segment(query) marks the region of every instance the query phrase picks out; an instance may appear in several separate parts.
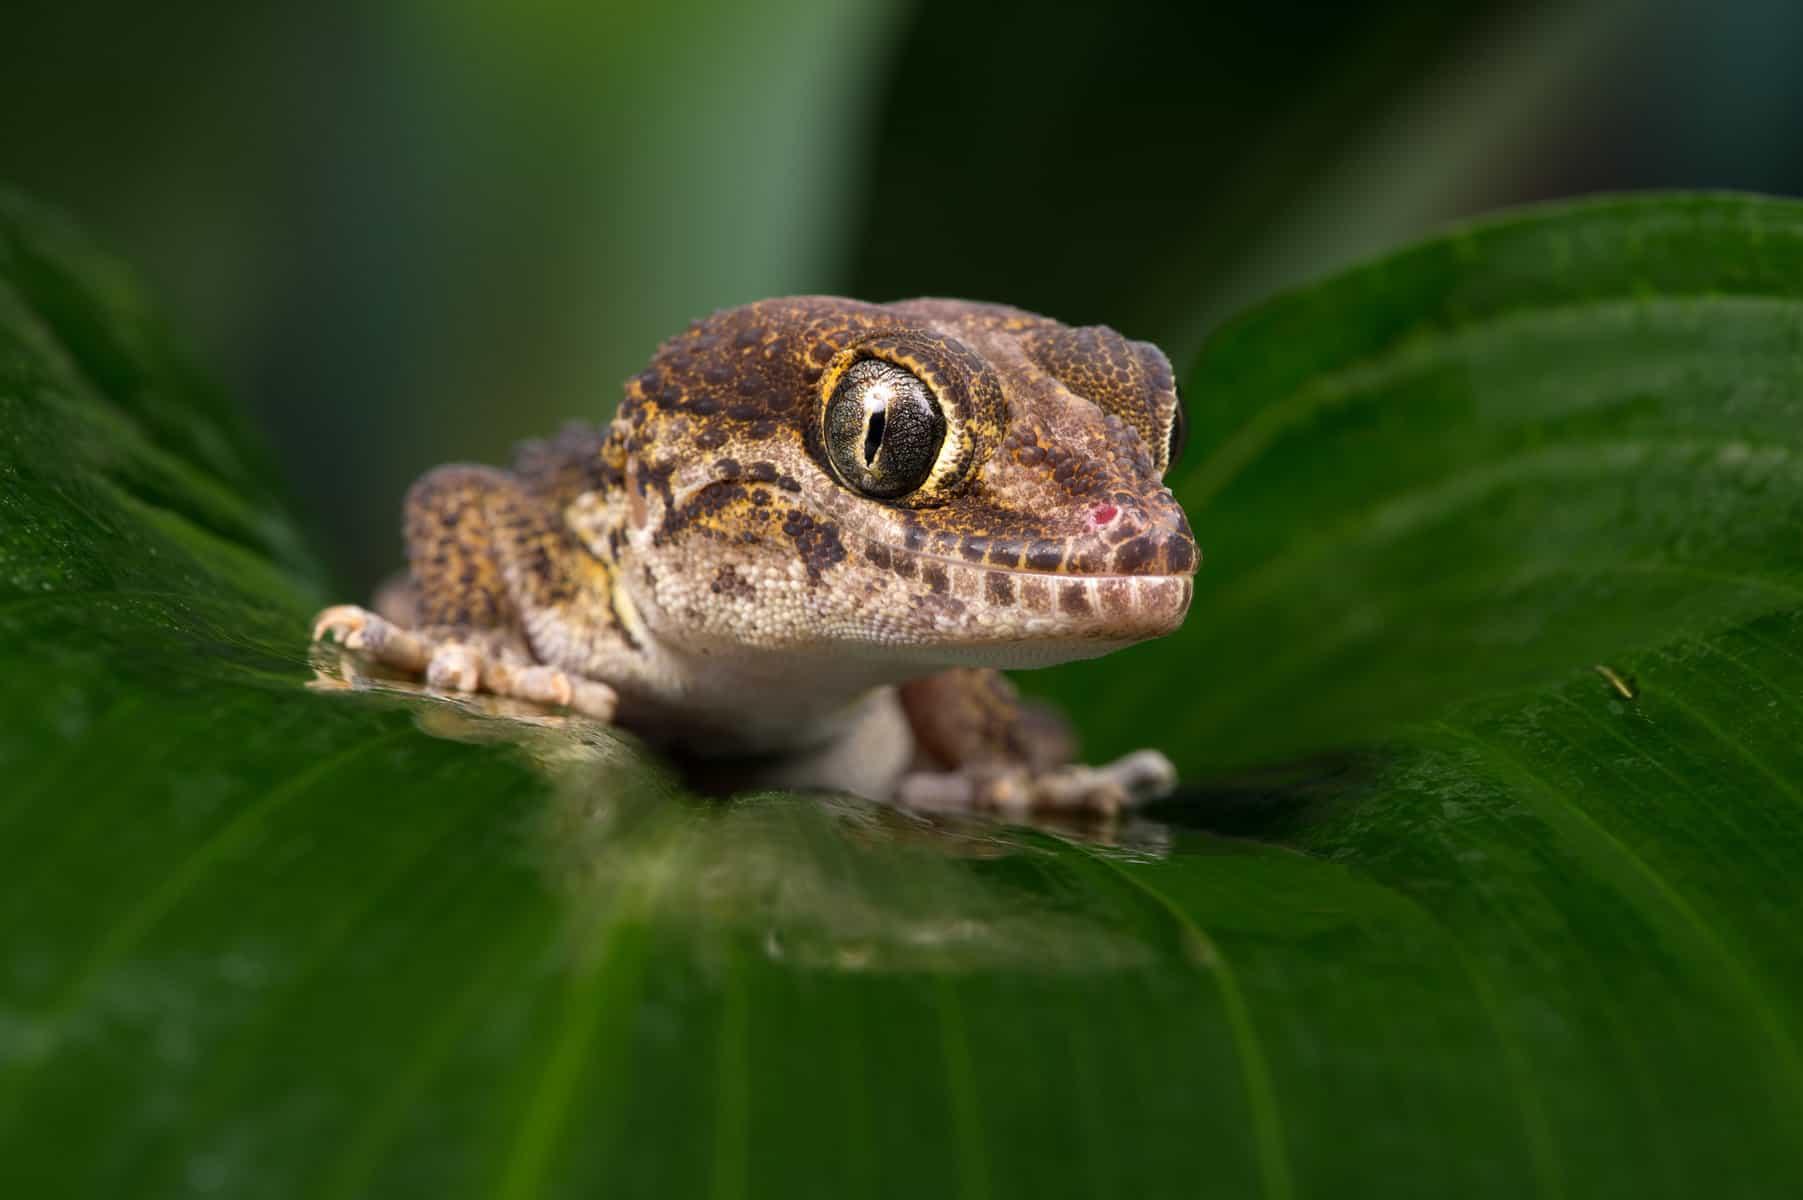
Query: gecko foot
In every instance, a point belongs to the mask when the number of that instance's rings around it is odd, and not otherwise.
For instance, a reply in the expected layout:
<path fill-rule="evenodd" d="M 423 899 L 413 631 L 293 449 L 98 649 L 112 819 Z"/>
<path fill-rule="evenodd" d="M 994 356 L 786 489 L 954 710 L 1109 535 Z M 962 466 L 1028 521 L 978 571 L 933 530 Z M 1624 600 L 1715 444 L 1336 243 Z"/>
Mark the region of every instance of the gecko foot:
<path fill-rule="evenodd" d="M 1146 748 L 1101 766 L 1071 765 L 1037 771 L 1018 765 L 972 765 L 953 772 L 918 772 L 904 777 L 899 786 L 896 799 L 905 807 L 926 811 L 991 811 L 1011 816 L 1051 811 L 1109 815 L 1150 802 L 1168 794 L 1176 784 L 1176 770 L 1162 753 Z"/>
<path fill-rule="evenodd" d="M 438 638 L 401 627 L 379 615 L 356 606 L 343 605 L 325 609 L 315 620 L 313 638 L 402 674 L 422 677 L 429 687 L 449 692 L 481 692 L 574 711 L 603 722 L 611 722 L 617 707 L 617 696 L 613 689 L 597 681 L 574 676 L 556 668 L 523 660 L 518 655 L 453 636 Z"/>

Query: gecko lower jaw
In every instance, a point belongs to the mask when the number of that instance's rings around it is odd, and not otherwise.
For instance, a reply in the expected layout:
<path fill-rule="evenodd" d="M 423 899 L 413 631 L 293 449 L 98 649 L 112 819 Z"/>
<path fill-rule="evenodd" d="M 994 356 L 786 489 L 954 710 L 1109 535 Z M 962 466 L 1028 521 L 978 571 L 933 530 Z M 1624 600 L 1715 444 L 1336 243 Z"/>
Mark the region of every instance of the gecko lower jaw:
<path fill-rule="evenodd" d="M 946 642 L 971 646 L 1021 642 L 1087 648 L 1056 657 L 1082 657 L 1173 632 L 1183 623 L 1194 592 L 1192 574 L 1077 576 L 943 565 L 944 589 L 932 594 L 944 596 L 941 632 Z"/>
<path fill-rule="evenodd" d="M 1130 645 L 1168 635 L 1181 627 L 1193 594 L 1193 578 L 1187 575 L 1063 578 L 1042 597 L 1035 588 L 1023 588 L 1014 607 L 979 609 L 940 631 L 930 655 L 938 665 L 991 667 L 1006 670 L 1039 668 L 1099 656 Z"/>

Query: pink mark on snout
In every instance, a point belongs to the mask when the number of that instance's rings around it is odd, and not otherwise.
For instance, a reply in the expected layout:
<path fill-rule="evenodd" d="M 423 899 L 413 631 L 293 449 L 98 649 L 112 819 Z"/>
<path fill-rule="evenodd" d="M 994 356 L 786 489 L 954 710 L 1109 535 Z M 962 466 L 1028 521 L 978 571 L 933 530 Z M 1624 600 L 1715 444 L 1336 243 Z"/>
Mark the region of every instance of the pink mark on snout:
<path fill-rule="evenodd" d="M 1111 522 L 1117 517 L 1119 510 L 1115 504 L 1105 503 L 1095 507 L 1091 514 L 1091 522 L 1098 527 L 1104 526 Z"/>

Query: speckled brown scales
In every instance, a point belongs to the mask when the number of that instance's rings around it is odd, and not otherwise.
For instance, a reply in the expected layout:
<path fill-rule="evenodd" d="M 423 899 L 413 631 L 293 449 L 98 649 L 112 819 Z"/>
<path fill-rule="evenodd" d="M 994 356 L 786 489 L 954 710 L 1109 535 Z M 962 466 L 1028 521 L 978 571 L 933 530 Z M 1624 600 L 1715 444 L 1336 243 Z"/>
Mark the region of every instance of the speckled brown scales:
<path fill-rule="evenodd" d="M 1025 718 L 1010 689 L 989 671 L 1090 656 L 1176 628 L 1187 608 L 1197 553 L 1182 512 L 1161 482 L 1178 405 L 1169 364 L 1157 349 L 1098 327 L 1076 329 L 1007 307 L 935 299 L 886 305 L 804 296 L 715 313 L 670 340 L 633 380 L 607 433 L 577 427 L 522 449 L 513 471 L 441 467 L 417 484 L 406 505 L 411 593 L 385 617 L 346 607 L 323 613 L 318 632 L 436 684 L 503 692 L 616 718 L 690 758 L 750 755 L 782 764 L 782 782 L 809 782 L 935 805 L 1114 807 L 1169 785 L 1169 764 L 1153 753 L 1102 769 L 1057 766 L 1055 727 Z M 871 454 L 869 470 L 901 470 L 886 455 L 919 454 L 881 377 L 930 394 L 936 440 L 897 494 L 866 494 L 834 465 L 834 452 Z M 838 424 L 868 438 L 852 446 L 823 416 L 832 403 L 860 405 Z"/>

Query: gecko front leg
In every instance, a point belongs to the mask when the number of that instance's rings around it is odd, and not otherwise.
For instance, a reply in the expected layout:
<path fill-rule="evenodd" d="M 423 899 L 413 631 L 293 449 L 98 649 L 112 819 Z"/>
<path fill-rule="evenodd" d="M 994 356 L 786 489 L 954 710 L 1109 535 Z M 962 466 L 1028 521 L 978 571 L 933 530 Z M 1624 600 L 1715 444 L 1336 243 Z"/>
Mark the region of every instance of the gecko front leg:
<path fill-rule="evenodd" d="M 562 527 L 559 512 L 507 473 L 487 468 L 454 466 L 434 470 L 416 484 L 407 497 L 405 530 L 409 562 L 409 581 L 383 588 L 378 612 L 347 604 L 321 611 L 314 623 L 314 641 L 331 643 L 401 675 L 419 677 L 431 688 L 459 692 L 482 692 L 572 710 L 601 721 L 611 721 L 618 705 L 615 691 L 605 683 L 543 660 L 532 644 L 525 619 L 526 611 L 555 612 L 555 597 L 570 590 L 571 574 L 601 569 Z"/>
<path fill-rule="evenodd" d="M 315 620 L 313 641 L 330 643 L 404 675 L 422 677 L 428 687 L 444 691 L 481 692 L 551 707 L 567 708 L 604 723 L 612 720 L 617 708 L 617 694 L 605 684 L 571 675 L 561 669 L 527 661 L 503 648 L 484 648 L 452 630 L 411 630 L 397 625 L 378 613 L 356 606 L 339 604 L 322 611 Z"/>

